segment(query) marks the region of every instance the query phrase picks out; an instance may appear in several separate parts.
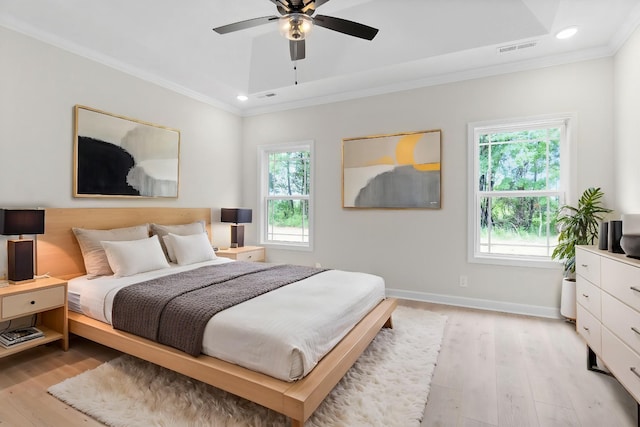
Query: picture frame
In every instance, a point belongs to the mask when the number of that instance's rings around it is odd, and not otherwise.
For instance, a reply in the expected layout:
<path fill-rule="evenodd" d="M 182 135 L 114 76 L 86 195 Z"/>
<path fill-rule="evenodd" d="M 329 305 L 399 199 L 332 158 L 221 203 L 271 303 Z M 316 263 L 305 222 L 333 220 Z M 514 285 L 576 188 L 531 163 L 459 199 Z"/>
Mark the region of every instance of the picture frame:
<path fill-rule="evenodd" d="M 74 110 L 74 148 L 73 197 L 147 198 L 177 198 L 179 190 L 180 131 L 167 127 L 110 113 L 82 105 L 75 105 Z"/>
<path fill-rule="evenodd" d="M 408 209 L 441 209 L 441 146 L 442 132 L 438 129 L 430 130 L 342 139 L 342 200 L 343 208 Z"/>

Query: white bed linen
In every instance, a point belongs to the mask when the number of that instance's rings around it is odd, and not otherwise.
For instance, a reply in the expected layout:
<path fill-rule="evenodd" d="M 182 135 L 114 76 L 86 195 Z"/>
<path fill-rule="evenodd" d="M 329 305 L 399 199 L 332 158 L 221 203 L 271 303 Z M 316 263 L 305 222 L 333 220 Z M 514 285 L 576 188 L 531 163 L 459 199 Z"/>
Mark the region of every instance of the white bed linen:
<path fill-rule="evenodd" d="M 385 288 L 384 281 L 381 277 L 368 274 L 335 270 L 329 270 L 247 301 L 216 314 L 207 324 L 203 340 L 203 353 L 287 381 L 292 381 L 307 375 L 324 355 L 335 346 L 358 321 L 384 298 Z M 82 277 L 69 280 L 69 292 L 80 295 L 80 304 L 83 314 L 110 324 L 113 299 L 118 290 L 125 286 L 158 277 L 203 266 L 233 261 L 223 258 L 217 258 L 211 261 L 180 267 L 172 264 L 171 268 L 120 278 L 108 276 L 90 280 Z"/>

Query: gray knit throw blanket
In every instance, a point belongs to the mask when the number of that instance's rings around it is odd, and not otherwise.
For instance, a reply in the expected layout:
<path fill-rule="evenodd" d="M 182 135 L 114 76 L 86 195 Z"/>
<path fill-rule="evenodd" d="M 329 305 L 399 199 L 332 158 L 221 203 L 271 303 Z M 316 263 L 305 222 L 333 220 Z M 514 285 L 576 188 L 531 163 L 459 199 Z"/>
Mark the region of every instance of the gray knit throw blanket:
<path fill-rule="evenodd" d="M 202 341 L 206 325 L 213 315 L 225 309 L 270 291 L 317 274 L 326 270 L 311 267 L 291 265 L 271 265 L 262 263 L 242 262 L 233 262 L 224 264 L 204 267 L 128 286 L 118 291 L 113 301 L 112 320 L 113 327 L 181 350 L 194 356 L 200 355 L 202 348 Z"/>

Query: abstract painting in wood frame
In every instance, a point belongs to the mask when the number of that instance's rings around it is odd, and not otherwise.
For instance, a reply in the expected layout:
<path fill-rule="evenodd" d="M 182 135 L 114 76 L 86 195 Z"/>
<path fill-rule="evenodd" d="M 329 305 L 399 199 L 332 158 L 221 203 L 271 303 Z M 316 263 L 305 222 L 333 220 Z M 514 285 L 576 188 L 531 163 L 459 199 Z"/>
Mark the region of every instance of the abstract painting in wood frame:
<path fill-rule="evenodd" d="M 96 197 L 177 198 L 179 186 L 179 168 L 180 134 L 178 130 L 109 113 L 77 104 L 74 109 L 75 122 L 74 143 L 74 169 L 73 192 L 74 197 Z"/>
<path fill-rule="evenodd" d="M 422 131 L 342 139 L 343 185 L 342 192 L 343 208 L 380 208 L 401 209 L 406 208 L 427 209 L 437 209 L 441 207 L 441 130 Z"/>

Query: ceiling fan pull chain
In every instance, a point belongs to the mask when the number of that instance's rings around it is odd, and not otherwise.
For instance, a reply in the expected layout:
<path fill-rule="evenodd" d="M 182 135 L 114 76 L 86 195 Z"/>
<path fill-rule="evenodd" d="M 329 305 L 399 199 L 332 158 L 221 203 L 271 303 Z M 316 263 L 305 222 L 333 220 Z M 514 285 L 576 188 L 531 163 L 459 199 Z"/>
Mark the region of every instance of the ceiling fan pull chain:
<path fill-rule="evenodd" d="M 298 84 L 297 73 L 297 62 L 294 62 L 294 68 L 293 66 L 294 74 L 294 85 L 296 85 Z"/>

